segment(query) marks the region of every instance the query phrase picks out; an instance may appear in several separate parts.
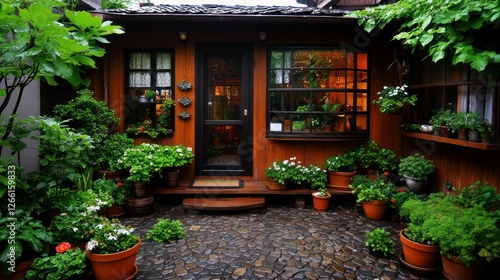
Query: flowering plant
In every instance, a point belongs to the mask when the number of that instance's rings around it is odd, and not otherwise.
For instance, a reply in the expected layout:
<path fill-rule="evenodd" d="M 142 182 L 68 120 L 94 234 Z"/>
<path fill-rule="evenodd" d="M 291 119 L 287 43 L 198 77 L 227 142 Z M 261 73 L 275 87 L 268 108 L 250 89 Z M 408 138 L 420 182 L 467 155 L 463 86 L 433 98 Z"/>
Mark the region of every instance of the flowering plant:
<path fill-rule="evenodd" d="M 62 253 L 72 248 L 71 244 L 66 242 L 61 242 L 60 244 L 56 246 L 55 251 L 56 249 L 56 253 Z"/>
<path fill-rule="evenodd" d="M 94 189 L 104 192 L 109 194 L 113 200 L 113 202 L 119 205 L 123 204 L 129 192 L 129 188 L 119 179 L 121 178 L 116 178 L 115 180 L 101 179 L 94 181 L 93 186 Z"/>
<path fill-rule="evenodd" d="M 298 166 L 301 162 L 295 162 L 297 157 L 292 157 L 286 160 L 273 162 L 271 166 L 267 168 L 265 174 L 268 178 L 272 180 L 277 180 L 281 184 L 285 184 L 285 181 L 291 179 L 294 175 L 298 173 Z"/>
<path fill-rule="evenodd" d="M 104 254 L 114 253 L 126 250 L 131 248 L 137 244 L 140 238 L 132 232 L 134 231 L 133 227 L 122 225 L 118 219 L 107 220 L 109 219 L 103 219 L 101 223 L 97 224 L 94 229 L 94 234 L 91 240 L 87 244 L 87 250 L 93 253 Z"/>
<path fill-rule="evenodd" d="M 378 99 L 373 101 L 373 103 L 379 105 L 381 113 L 395 113 L 403 107 L 404 103 L 408 103 L 414 106 L 418 96 L 414 95 L 410 96 L 406 91 L 407 85 L 400 86 L 402 87 L 396 86 L 397 87 L 391 86 L 384 86 L 382 91 L 378 92 Z"/>
<path fill-rule="evenodd" d="M 329 172 L 337 172 L 339 171 L 344 172 L 350 172 L 355 170 L 356 168 L 356 164 L 357 152 L 353 151 L 349 151 L 345 153 L 337 155 L 338 156 L 330 156 L 327 160 L 325 167 Z"/>
<path fill-rule="evenodd" d="M 315 165 L 309 165 L 307 166 L 303 166 L 301 169 L 304 174 L 306 174 L 306 180 L 308 184 L 310 184 L 311 188 L 320 190 L 320 193 L 324 188 L 326 192 L 326 183 L 328 179 L 326 172 L 326 170 L 322 169 L 319 167 Z"/>
<path fill-rule="evenodd" d="M 186 147 L 182 145 L 178 145 L 174 146 L 163 146 L 164 151 L 163 152 L 163 153 L 168 155 L 169 160 L 165 162 L 165 163 L 161 166 L 165 168 L 174 167 L 179 167 L 184 166 L 191 163 L 194 157 L 194 155 L 192 152 L 192 148 L 190 147 Z"/>

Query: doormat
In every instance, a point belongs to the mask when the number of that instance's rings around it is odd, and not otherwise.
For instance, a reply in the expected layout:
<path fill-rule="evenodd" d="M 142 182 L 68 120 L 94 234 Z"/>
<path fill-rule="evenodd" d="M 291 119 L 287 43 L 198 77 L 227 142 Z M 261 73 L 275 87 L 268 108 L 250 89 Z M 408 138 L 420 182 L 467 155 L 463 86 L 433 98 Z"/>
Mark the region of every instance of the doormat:
<path fill-rule="evenodd" d="M 243 180 L 213 180 L 199 179 L 195 179 L 190 182 L 189 188 L 197 188 L 202 189 L 207 188 L 216 189 L 218 188 L 222 189 L 243 188 L 244 182 Z"/>

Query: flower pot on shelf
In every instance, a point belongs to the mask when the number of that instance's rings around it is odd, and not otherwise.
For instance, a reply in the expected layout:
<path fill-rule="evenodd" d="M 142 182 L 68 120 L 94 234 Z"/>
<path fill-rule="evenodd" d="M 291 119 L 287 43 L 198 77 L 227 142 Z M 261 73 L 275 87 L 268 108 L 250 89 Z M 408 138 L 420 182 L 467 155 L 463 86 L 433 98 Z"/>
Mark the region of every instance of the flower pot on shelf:
<path fill-rule="evenodd" d="M 389 205 L 388 201 L 382 200 L 374 200 L 372 201 L 363 201 L 362 204 L 363 210 L 364 212 L 366 217 L 370 219 L 377 220 L 383 219 L 387 211 Z"/>
<path fill-rule="evenodd" d="M 443 137 L 449 138 L 451 137 L 451 133 L 450 132 L 446 126 L 440 126 L 440 135 Z"/>
<path fill-rule="evenodd" d="M 425 193 L 425 192 L 427 188 L 427 180 L 418 180 L 414 178 L 406 176 L 404 176 L 406 186 L 413 192 L 419 194 Z"/>
<path fill-rule="evenodd" d="M 120 279 L 130 279 L 137 271 L 135 264 L 137 253 L 140 247 L 140 238 L 138 243 L 133 247 L 127 250 L 115 253 L 105 254 L 97 254 L 86 250 L 86 255 L 92 268 L 95 280 Z"/>
<path fill-rule="evenodd" d="M 286 189 L 286 185 L 280 183 L 276 180 L 268 180 L 268 181 L 267 185 L 270 190 L 275 191 L 281 191 Z"/>
<path fill-rule="evenodd" d="M 121 177 L 121 176 L 123 173 L 122 171 L 118 171 L 102 170 L 98 170 L 97 173 L 99 178 L 103 178 L 105 179 L 112 180 Z"/>
<path fill-rule="evenodd" d="M 165 170 L 163 173 L 163 178 L 165 186 L 170 187 L 172 187 L 177 186 L 178 182 L 179 176 L 180 171 L 176 169 L 174 170 Z"/>
<path fill-rule="evenodd" d="M 313 205 L 314 209 L 318 212 L 326 212 L 328 209 L 331 196 L 330 194 L 327 194 L 327 196 L 320 196 L 318 192 L 314 192 L 313 194 L 312 192 L 313 201 Z"/>
<path fill-rule="evenodd" d="M 469 141 L 475 142 L 479 142 L 481 141 L 479 132 L 475 130 L 471 130 L 469 131 L 468 132 L 468 137 Z"/>
<path fill-rule="evenodd" d="M 349 186 L 351 183 L 351 179 L 356 173 L 356 171 L 348 172 L 344 172 L 338 171 L 336 172 L 328 172 L 329 178 L 329 185 L 336 188 L 343 188 L 347 190 L 350 190 Z"/>
<path fill-rule="evenodd" d="M 444 255 L 441 256 L 443 268 L 443 275 L 446 279 L 461 280 L 475 280 L 482 279 L 482 273 L 484 269 L 486 262 L 481 260 L 479 261 L 473 261 L 467 266 L 458 258 L 453 255 L 450 259 Z"/>
<path fill-rule="evenodd" d="M 458 139 L 461 140 L 467 140 L 467 131 L 464 129 L 458 129 L 457 131 Z"/>
<path fill-rule="evenodd" d="M 481 142 L 486 143 L 490 143 L 491 141 L 490 136 L 492 134 L 488 131 L 483 131 L 480 133 L 481 141 Z"/>
<path fill-rule="evenodd" d="M 441 267 L 441 255 L 439 251 L 439 247 L 436 245 L 428 245 L 415 242 L 405 237 L 404 233 L 405 229 L 402 229 L 399 236 L 401 241 L 404 258 L 406 262 L 412 266 L 423 269 L 436 269 Z"/>

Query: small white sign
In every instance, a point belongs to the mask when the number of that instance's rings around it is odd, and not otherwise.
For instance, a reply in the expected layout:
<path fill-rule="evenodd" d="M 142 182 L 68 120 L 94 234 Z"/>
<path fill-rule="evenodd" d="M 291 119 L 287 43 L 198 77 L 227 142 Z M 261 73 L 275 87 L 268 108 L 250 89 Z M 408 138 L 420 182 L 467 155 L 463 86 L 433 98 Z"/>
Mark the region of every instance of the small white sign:
<path fill-rule="evenodd" d="M 282 123 L 270 123 L 270 131 L 282 131 Z"/>

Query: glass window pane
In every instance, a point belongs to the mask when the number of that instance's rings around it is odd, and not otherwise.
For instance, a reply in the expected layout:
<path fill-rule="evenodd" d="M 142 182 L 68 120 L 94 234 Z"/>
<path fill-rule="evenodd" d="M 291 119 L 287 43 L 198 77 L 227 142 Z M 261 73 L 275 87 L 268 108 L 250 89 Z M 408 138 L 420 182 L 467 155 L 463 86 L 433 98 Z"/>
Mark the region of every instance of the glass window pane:
<path fill-rule="evenodd" d="M 156 82 L 156 86 L 159 87 L 170 87 L 171 85 L 171 73 L 169 72 L 157 72 Z"/>
<path fill-rule="evenodd" d="M 242 145 L 240 145 L 241 133 L 241 126 L 208 126 L 208 135 L 212 136 L 208 140 L 206 164 L 223 165 L 241 165 L 241 150 Z"/>
<path fill-rule="evenodd" d="M 150 53 L 140 52 L 130 53 L 130 57 L 129 68 L 132 69 L 151 69 L 151 55 Z"/>
<path fill-rule="evenodd" d="M 357 67 L 358 69 L 367 70 L 368 68 L 368 63 L 367 54 L 365 53 L 360 53 L 358 54 L 357 55 Z"/>
<path fill-rule="evenodd" d="M 129 78 L 129 86 L 132 87 L 151 87 L 151 80 L 150 73 L 146 72 L 131 72 Z"/>
<path fill-rule="evenodd" d="M 171 54 L 169 53 L 158 53 L 157 56 L 157 62 L 156 68 L 159 69 L 171 69 Z"/>
<path fill-rule="evenodd" d="M 355 76 L 354 71 L 346 71 L 347 75 L 346 82 L 346 88 L 351 89 L 353 89 L 355 85 Z"/>

